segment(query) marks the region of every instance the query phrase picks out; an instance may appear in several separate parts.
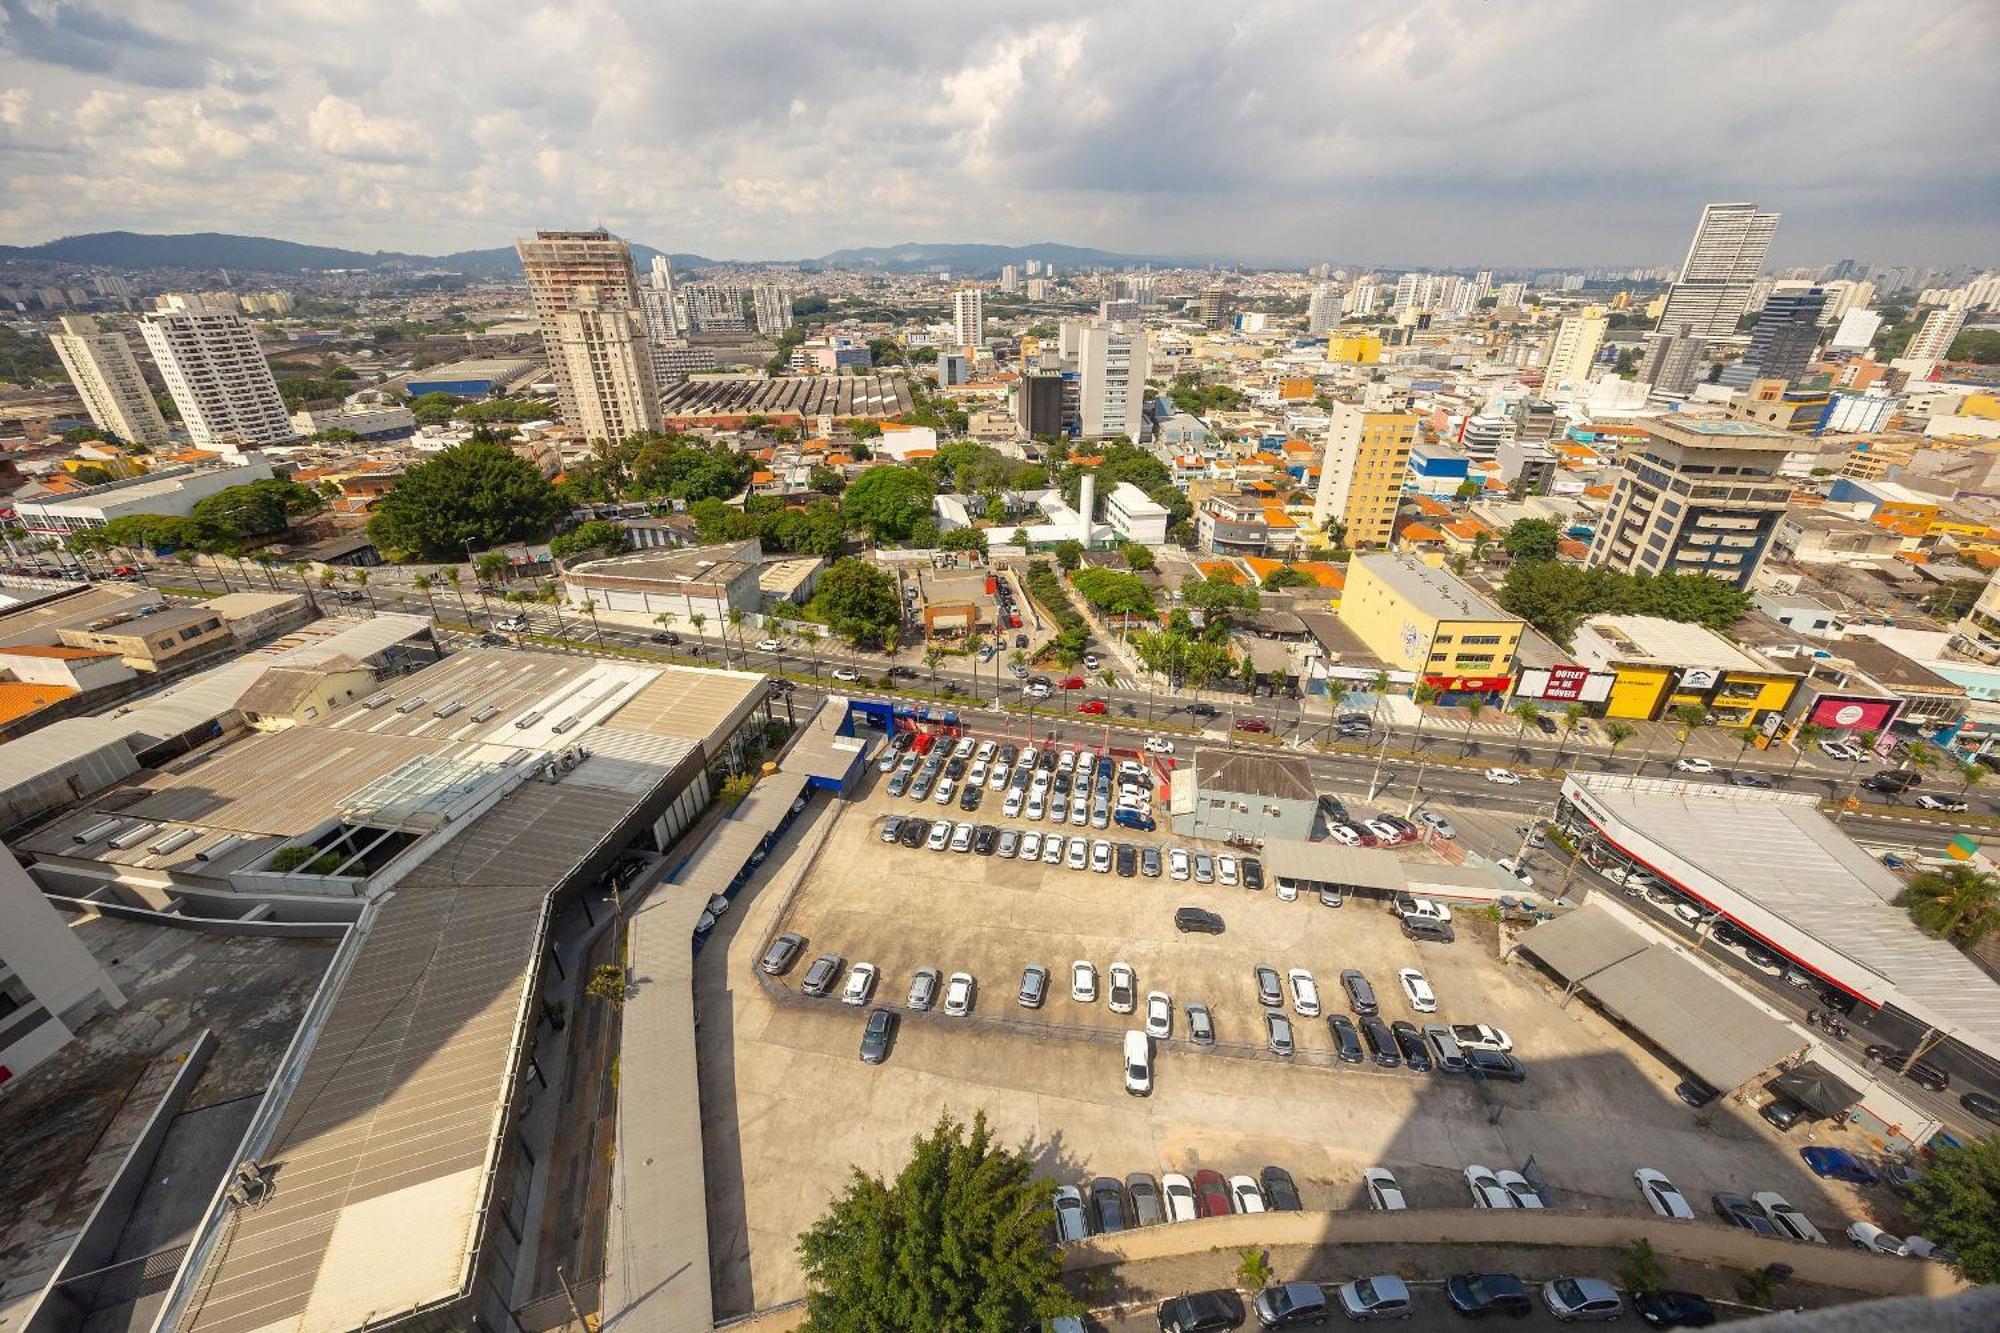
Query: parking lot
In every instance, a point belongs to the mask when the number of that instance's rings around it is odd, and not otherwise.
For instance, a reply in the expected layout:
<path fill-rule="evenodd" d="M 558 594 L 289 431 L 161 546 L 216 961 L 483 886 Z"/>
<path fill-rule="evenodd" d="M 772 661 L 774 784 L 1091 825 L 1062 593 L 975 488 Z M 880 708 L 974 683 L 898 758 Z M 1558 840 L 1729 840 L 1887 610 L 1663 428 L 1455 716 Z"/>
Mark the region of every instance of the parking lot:
<path fill-rule="evenodd" d="M 1705 1215 L 1710 1192 L 1778 1189 L 1834 1232 L 1858 1211 L 1845 1187 L 1816 1182 L 1745 1108 L 1723 1107 L 1704 1125 L 1671 1094 L 1677 1076 L 1584 1006 L 1559 1007 L 1547 982 L 1522 965 L 1500 963 L 1493 922 L 1461 911 L 1455 945 L 1409 942 L 1383 904 L 1352 899 L 1340 909 L 1259 892 L 882 843 L 883 821 L 918 810 L 871 771 L 858 797 L 816 812 L 811 832 L 795 830 L 767 863 L 699 960 L 698 995 L 712 1250 L 719 1314 L 737 1313 L 802 1294 L 793 1244 L 855 1168 L 892 1174 L 937 1115 L 985 1113 L 1003 1141 L 1028 1151 L 1052 1181 L 1212 1168 L 1230 1176 L 1280 1164 L 1292 1173 L 1306 1208 L 1365 1208 L 1362 1169 L 1390 1166 L 1414 1209 L 1468 1207 L 1463 1167 L 1536 1168 L 1558 1208 L 1642 1211 L 1631 1173 L 1639 1165 L 1664 1170 Z M 1269 1055 L 1253 972 L 1259 964 L 1313 973 L 1325 1015 L 1347 1011 L 1338 973 L 1357 967 L 1373 981 L 1384 1019 L 1492 1024 L 1509 1032 L 1527 1081 L 1509 1085 L 1335 1061 L 1327 1020 L 1291 1014 L 1299 1054 L 1288 1062 Z M 873 1003 L 900 1010 L 917 968 L 970 972 L 979 983 L 970 1018 L 905 1012 L 886 1064 L 864 1065 L 856 1056 L 866 1007 L 796 995 L 811 959 L 828 952 L 881 970 Z M 1141 1023 L 1150 990 L 1173 997 L 1174 1035 L 1159 1044 L 1150 1098 L 1124 1093 L 1118 1036 Z M 754 969 L 764 941 L 779 928 L 805 936 L 800 962 L 768 994 Z M 1118 961 L 1136 972 L 1138 1014 L 1111 1014 L 1105 1000 L 1106 973 Z M 1422 970 L 1439 998 L 1436 1016 L 1410 1013 L 1394 977 L 1410 965 Z M 1178 906 L 1205 907 L 1225 920 L 1221 935 L 1177 933 L 1172 916 Z M 1217 1044 L 1199 1049 L 1186 1040 L 1185 1005 L 1204 1003 L 1215 1017 Z M 1015 1003 L 1023 967 L 1050 969 L 1049 999 L 1036 1011 Z M 1095 964 L 1099 998 L 1089 1005 L 1070 998 L 1069 967 L 1078 958 Z M 953 817 L 1044 832 L 989 807 L 965 817 Z M 1121 841 L 1166 841 L 1160 833 L 1063 829 Z M 778 921 L 782 897 L 821 835 L 824 842 Z"/>

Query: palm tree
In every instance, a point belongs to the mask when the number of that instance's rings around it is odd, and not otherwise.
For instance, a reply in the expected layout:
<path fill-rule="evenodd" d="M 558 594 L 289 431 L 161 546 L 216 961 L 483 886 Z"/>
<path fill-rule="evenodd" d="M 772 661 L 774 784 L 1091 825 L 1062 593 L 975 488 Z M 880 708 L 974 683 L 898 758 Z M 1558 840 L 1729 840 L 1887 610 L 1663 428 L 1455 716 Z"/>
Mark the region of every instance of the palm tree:
<path fill-rule="evenodd" d="M 199 590 L 205 593 L 206 589 L 201 579 L 198 566 L 198 558 L 195 552 L 184 548 L 175 553 L 175 559 L 193 576 Z"/>
<path fill-rule="evenodd" d="M 819 661 L 818 656 L 818 648 L 821 636 L 819 629 L 810 623 L 798 626 L 797 634 L 809 654 L 812 665 L 812 674 L 817 678 Z"/>
<path fill-rule="evenodd" d="M 368 592 L 369 572 L 366 568 L 356 568 L 349 577 L 363 591 L 372 615 L 377 610 L 372 598 L 372 594 Z"/>
<path fill-rule="evenodd" d="M 1793 737 L 1795 756 L 1791 766 L 1787 772 L 1787 780 L 1794 775 L 1808 749 L 1819 741 L 1829 729 L 1820 724 L 1808 721 L 1796 728 Z"/>
<path fill-rule="evenodd" d="M 1461 755 L 1469 755 L 1473 742 L 1472 737 L 1474 728 L 1485 707 L 1485 700 L 1479 696 L 1475 695 L 1465 701 L 1464 707 L 1466 714 L 1466 733 Z"/>
<path fill-rule="evenodd" d="M 1418 714 L 1413 742 L 1413 748 L 1419 757 L 1419 766 L 1414 779 L 1405 811 L 1405 817 L 1413 810 L 1421 794 L 1423 776 L 1429 759 L 1423 749 L 1422 740 L 1423 723 L 1427 706 L 1435 700 L 1440 692 L 1438 688 L 1420 679 L 1411 693 L 1418 710 Z"/>
<path fill-rule="evenodd" d="M 1622 745 L 1636 734 L 1636 729 L 1630 725 L 1619 721 L 1611 721 L 1606 724 L 1605 731 L 1608 745 L 1614 762 L 1617 751 Z M 1643 768 L 1644 762 L 1643 756 L 1639 765 L 1634 771 L 1635 774 Z"/>
<path fill-rule="evenodd" d="M 747 662 L 747 655 L 744 651 L 741 630 L 745 617 L 743 609 L 731 606 L 726 613 L 726 620 L 729 627 L 736 630 L 737 644 L 737 654 Z M 728 637 L 725 633 L 725 644 Z"/>
<path fill-rule="evenodd" d="M 1739 758 L 1732 767 L 1732 774 L 1740 769 L 1749 747 L 1754 744 L 1762 733 L 1756 726 L 1746 724 L 1736 729 L 1735 733 L 1739 739 Z"/>
<path fill-rule="evenodd" d="M 592 623 L 594 636 L 598 647 L 601 651 L 604 646 L 602 638 L 601 629 L 595 614 L 596 605 L 594 596 L 587 594 L 581 605 Z"/>
<path fill-rule="evenodd" d="M 429 575 L 419 574 L 413 578 L 413 586 L 425 595 L 429 606 L 431 618 L 435 622 L 437 618 L 434 600 L 431 592 L 433 580 Z"/>
<path fill-rule="evenodd" d="M 1879 738 L 1879 730 L 1865 729 L 1853 734 L 1852 745 L 1853 757 L 1850 761 L 1850 774 L 1847 794 L 1840 800 L 1834 816 L 1835 822 L 1839 822 L 1846 812 L 1848 804 L 1857 800 L 1860 779 L 1859 768 L 1862 758 L 1873 751 Z"/>
<path fill-rule="evenodd" d="M 1377 669 L 1370 678 L 1368 687 L 1375 699 L 1371 708 L 1371 723 L 1379 725 L 1382 706 L 1392 682 L 1386 669 Z M 1390 732 L 1388 727 L 1381 727 L 1382 734 L 1378 744 L 1378 753 L 1369 788 L 1371 800 L 1379 788 Z"/>
<path fill-rule="evenodd" d="M 671 633 L 671 625 L 676 621 L 676 616 L 671 611 L 665 611 L 655 614 L 652 618 L 653 622 L 661 627 L 662 631 Z"/>
<path fill-rule="evenodd" d="M 456 565 L 447 565 L 443 571 L 443 577 L 455 592 L 460 603 L 462 612 L 469 627 L 473 623 L 463 592 L 460 571 Z"/>
<path fill-rule="evenodd" d="M 939 664 L 943 655 L 942 650 L 934 643 L 927 643 L 924 651 L 923 658 L 927 674 L 934 687 L 936 683 Z"/>
<path fill-rule="evenodd" d="M 1559 739 L 1559 746 L 1555 758 L 1554 767 L 1561 768 L 1563 755 L 1567 745 L 1582 724 L 1585 712 L 1581 704 L 1571 703 L 1562 710 L 1561 723 L 1562 734 Z"/>
<path fill-rule="evenodd" d="M 277 560 L 267 552 L 259 551 L 251 557 L 253 563 L 257 565 L 263 573 L 270 588 L 275 592 L 277 585 L 272 569 Z"/>
<path fill-rule="evenodd" d="M 1958 761 L 1954 768 L 1954 775 L 1960 783 L 1961 797 L 1967 796 L 1972 788 L 1988 780 L 1992 772 L 1986 765 L 1972 761 Z"/>
<path fill-rule="evenodd" d="M 1706 707 L 1698 704 L 1685 704 L 1674 707 L 1673 713 L 1682 724 L 1680 738 L 1675 755 L 1675 763 L 1680 760 L 1695 729 L 1705 724 L 1709 715 Z"/>
<path fill-rule="evenodd" d="M 1525 736 L 1528 726 L 1537 725 L 1543 716 L 1541 709 L 1532 701 L 1523 701 L 1514 708 L 1513 713 L 1519 724 L 1517 736 L 1517 750 L 1524 758 L 1526 755 Z"/>
<path fill-rule="evenodd" d="M 1474 534 L 1472 541 L 1472 560 L 1476 563 L 1483 562 L 1485 549 L 1491 544 L 1493 536 L 1491 532 L 1482 528 Z"/>
<path fill-rule="evenodd" d="M 702 612 L 692 612 L 689 618 L 690 622 L 698 637 L 702 635 L 708 617 Z M 694 648 L 698 655 L 704 651 L 705 643 L 698 641 Z"/>
<path fill-rule="evenodd" d="M 1913 921 L 1930 936 L 1946 939 L 1964 949 L 1976 944 L 2000 925 L 2000 878 L 1962 862 L 1917 875 L 1896 901 L 1907 908 Z"/>

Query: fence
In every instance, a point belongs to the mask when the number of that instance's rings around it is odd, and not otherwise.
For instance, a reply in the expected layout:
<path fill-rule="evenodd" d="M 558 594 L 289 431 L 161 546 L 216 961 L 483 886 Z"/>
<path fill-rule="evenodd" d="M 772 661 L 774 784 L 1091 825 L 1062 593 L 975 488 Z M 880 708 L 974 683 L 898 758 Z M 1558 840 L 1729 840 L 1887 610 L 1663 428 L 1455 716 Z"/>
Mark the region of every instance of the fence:
<path fill-rule="evenodd" d="M 600 1276 L 582 1280 L 571 1280 L 566 1287 L 526 1301 L 509 1312 L 517 1333 L 550 1333 L 554 1330 L 591 1328 L 587 1318 L 601 1311 L 604 1278 Z"/>
<path fill-rule="evenodd" d="M 64 1279 L 55 1290 L 75 1308 L 79 1323 L 98 1312 L 163 1294 L 169 1290 L 188 1246 L 182 1244 Z"/>

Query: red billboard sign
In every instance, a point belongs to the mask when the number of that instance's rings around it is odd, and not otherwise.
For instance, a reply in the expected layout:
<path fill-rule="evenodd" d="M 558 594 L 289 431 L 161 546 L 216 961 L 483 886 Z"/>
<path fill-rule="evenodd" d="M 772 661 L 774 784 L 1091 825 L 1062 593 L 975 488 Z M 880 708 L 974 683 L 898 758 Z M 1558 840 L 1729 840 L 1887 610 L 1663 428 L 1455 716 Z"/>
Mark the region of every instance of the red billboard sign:
<path fill-rule="evenodd" d="M 1424 681 L 1442 692 L 1501 692 L 1510 688 L 1512 680 L 1508 675 L 1488 676 L 1474 676 L 1426 675 Z"/>
<path fill-rule="evenodd" d="M 1808 716 L 1808 720 L 1823 727 L 1851 731 L 1870 730 L 1879 731 L 1887 726 L 1896 709 L 1896 700 L 1823 697 L 1816 702 Z"/>
<path fill-rule="evenodd" d="M 1573 664 L 1549 666 L 1547 681 L 1542 694 L 1543 699 L 1567 702 L 1574 702 L 1582 699 L 1590 679 L 1591 673 L 1589 667 Z"/>

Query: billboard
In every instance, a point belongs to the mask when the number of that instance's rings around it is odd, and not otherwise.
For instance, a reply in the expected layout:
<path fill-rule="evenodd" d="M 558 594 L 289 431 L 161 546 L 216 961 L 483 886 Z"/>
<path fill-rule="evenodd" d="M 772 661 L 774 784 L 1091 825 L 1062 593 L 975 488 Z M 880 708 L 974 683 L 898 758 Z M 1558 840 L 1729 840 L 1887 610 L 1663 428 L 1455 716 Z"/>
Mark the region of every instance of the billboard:
<path fill-rule="evenodd" d="M 1564 664 L 1546 668 L 1537 667 L 1523 668 L 1515 691 L 1519 697 L 1558 703 L 1600 703 L 1607 700 L 1615 680 L 1615 673 L 1596 671 L 1577 664 Z"/>
<path fill-rule="evenodd" d="M 1850 731 L 1871 730 L 1880 731 L 1886 728 L 1896 711 L 1899 701 L 1874 698 L 1859 699 L 1834 696 L 1821 696 L 1807 714 L 1807 720 L 1827 728 Z"/>
<path fill-rule="evenodd" d="M 1442 692 L 1452 693 L 1469 692 L 1491 693 L 1505 691 L 1512 685 L 1512 678 L 1506 675 L 1488 676 L 1464 675 L 1425 675 L 1424 681 Z"/>

